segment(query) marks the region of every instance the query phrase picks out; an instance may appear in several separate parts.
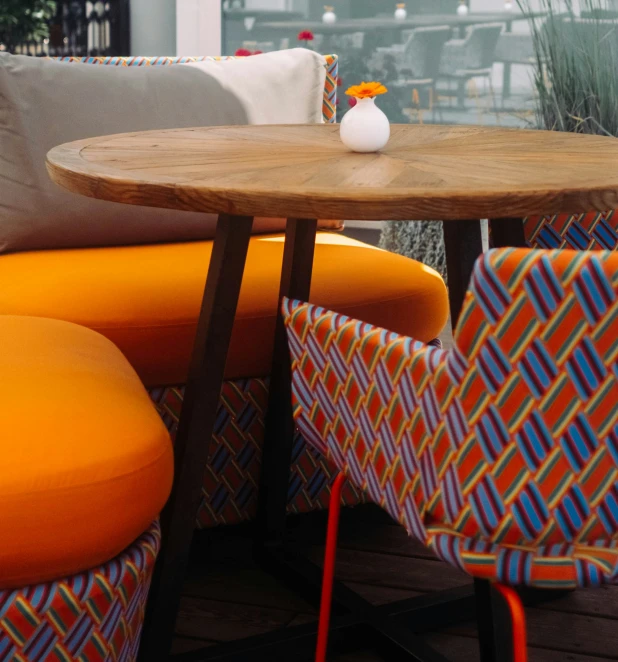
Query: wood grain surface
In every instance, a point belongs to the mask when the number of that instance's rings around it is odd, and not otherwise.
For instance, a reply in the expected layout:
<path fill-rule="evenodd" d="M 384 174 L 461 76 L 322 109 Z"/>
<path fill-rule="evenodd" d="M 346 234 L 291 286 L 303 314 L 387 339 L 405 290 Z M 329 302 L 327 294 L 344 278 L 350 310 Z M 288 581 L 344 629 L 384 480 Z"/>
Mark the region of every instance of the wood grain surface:
<path fill-rule="evenodd" d="M 612 138 L 566 133 L 480 127 L 393 125 L 391 141 L 380 154 L 353 154 L 340 142 L 338 125 L 279 125 L 194 128 L 126 134 L 79 141 L 56 147 L 48 155 L 48 169 L 53 180 L 72 192 L 113 202 L 196 211 L 258 216 L 376 220 L 450 220 L 519 217 L 534 214 L 604 210 L 618 207 L 618 141 Z"/>

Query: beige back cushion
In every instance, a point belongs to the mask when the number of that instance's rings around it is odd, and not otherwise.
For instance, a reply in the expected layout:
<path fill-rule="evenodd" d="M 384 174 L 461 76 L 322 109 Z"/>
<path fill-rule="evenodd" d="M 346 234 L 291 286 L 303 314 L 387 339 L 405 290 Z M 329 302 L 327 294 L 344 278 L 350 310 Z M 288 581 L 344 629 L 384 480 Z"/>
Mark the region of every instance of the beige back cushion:
<path fill-rule="evenodd" d="M 317 123 L 322 121 L 322 101 L 326 73 L 324 57 L 305 49 L 294 49 L 237 60 L 154 67 L 118 67 L 70 64 L 0 53 L 0 252 L 61 248 L 139 244 L 206 239 L 214 237 L 216 216 L 116 204 L 83 197 L 66 192 L 51 182 L 45 168 L 45 153 L 58 144 L 89 137 L 144 130 L 220 125 L 288 123 Z M 279 231 L 285 225 L 282 219 L 260 219 L 256 223 L 255 232 Z"/>

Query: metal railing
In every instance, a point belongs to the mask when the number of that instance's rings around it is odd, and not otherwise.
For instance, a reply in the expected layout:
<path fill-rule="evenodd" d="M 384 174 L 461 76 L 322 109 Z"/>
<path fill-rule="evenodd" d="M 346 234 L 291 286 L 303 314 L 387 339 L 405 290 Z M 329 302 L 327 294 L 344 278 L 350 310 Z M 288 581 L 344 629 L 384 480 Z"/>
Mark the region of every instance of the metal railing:
<path fill-rule="evenodd" d="M 49 38 L 39 41 L 24 41 L 16 43 L 0 44 L 0 49 L 14 53 L 35 56 L 122 56 L 130 54 L 130 33 L 129 0 L 56 0 L 56 13 L 49 25 Z"/>

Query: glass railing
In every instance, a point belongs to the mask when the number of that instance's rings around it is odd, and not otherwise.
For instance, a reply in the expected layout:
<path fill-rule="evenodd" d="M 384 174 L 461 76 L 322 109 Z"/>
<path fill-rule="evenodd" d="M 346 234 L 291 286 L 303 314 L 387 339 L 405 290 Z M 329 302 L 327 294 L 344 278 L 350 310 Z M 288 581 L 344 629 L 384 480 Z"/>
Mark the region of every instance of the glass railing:
<path fill-rule="evenodd" d="M 533 42 L 526 18 L 512 0 L 470 0 L 470 6 L 463 0 L 414 0 L 399 4 L 390 0 L 333 0 L 326 7 L 321 0 L 224 0 L 223 5 L 223 52 L 248 54 L 306 46 L 322 54 L 336 53 L 340 59 L 340 88 L 338 114 L 339 120 L 354 102 L 345 96 L 346 87 L 365 81 L 380 80 L 390 91 L 377 102 L 392 122 L 535 126 L 534 78 L 535 66 Z"/>

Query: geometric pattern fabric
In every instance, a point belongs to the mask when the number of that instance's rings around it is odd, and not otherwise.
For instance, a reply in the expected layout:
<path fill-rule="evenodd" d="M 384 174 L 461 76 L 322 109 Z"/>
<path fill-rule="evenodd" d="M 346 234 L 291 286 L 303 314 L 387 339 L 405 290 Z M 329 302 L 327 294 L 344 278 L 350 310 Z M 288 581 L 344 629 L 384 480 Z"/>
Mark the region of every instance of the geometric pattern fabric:
<path fill-rule="evenodd" d="M 0 591 L 0 662 L 133 662 L 137 657 L 147 597 L 154 565 L 160 544 L 160 525 L 156 522 L 132 546 L 115 558 L 98 568 L 49 583 L 22 588 Z"/>
<path fill-rule="evenodd" d="M 532 248 L 550 249 L 567 248 L 578 250 L 615 250 L 618 246 L 618 215 L 613 210 L 604 212 L 591 212 L 584 214 L 559 214 L 551 216 L 532 216 L 524 219 L 525 234 L 528 245 Z"/>
<path fill-rule="evenodd" d="M 218 61 L 240 59 L 236 56 L 210 56 L 188 57 L 144 57 L 140 56 L 126 57 L 77 57 L 67 56 L 63 57 L 53 58 L 63 62 L 126 67 L 139 66 L 166 66 L 185 63 L 203 61 Z M 326 76 L 323 103 L 323 118 L 326 123 L 334 123 L 336 119 L 338 66 L 338 57 L 334 55 L 325 55 L 326 67 Z"/>
<path fill-rule="evenodd" d="M 309 304 L 286 300 L 283 305 L 293 366 L 294 418 L 305 439 L 347 474 L 348 478 L 444 560 L 474 576 L 539 587 L 591 586 L 616 580 L 618 572 L 618 255 L 610 252 L 532 251 L 523 249 L 490 250 L 477 261 L 455 335 L 455 350 L 444 351 Z"/>
<path fill-rule="evenodd" d="M 254 519 L 257 513 L 258 489 L 260 476 L 265 417 L 268 399 L 268 379 L 253 379 L 223 382 L 213 437 L 211 441 L 209 459 L 205 467 L 201 501 L 195 527 L 205 528 L 223 524 L 233 524 Z M 328 507 L 331 485 L 338 471 L 326 458 L 306 443 L 297 432 L 294 440 L 292 462 L 288 492 L 288 512 L 297 514 Z M 150 389 L 150 394 L 173 439 L 177 429 L 185 388 Z M 348 482 L 343 491 L 343 502 L 347 505 L 355 505 L 365 500 L 363 493 Z"/>

